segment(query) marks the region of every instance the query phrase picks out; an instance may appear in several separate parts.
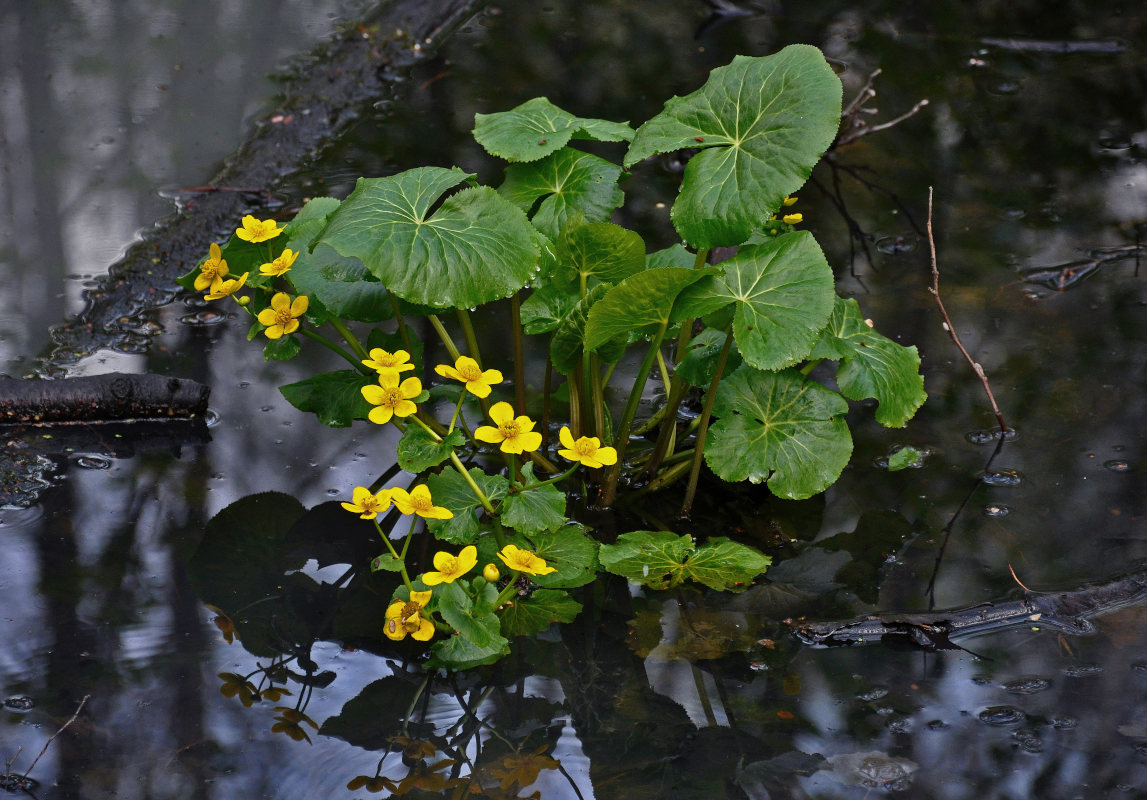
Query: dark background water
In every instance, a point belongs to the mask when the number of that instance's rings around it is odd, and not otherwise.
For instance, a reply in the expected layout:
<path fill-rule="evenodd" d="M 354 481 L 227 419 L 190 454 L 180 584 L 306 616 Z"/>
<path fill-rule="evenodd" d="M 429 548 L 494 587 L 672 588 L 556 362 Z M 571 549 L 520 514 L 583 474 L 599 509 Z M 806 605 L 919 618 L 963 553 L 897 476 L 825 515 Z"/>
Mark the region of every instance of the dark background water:
<path fill-rule="evenodd" d="M 744 3 L 747 14 L 710 23 L 705 2 L 565 2 L 489 7 L 407 78 L 401 100 L 373 110 L 297 188 L 298 196 L 346 193 L 358 175 L 387 175 L 418 164 L 458 165 L 496 183 L 498 166 L 468 137 L 475 112 L 501 111 L 538 94 L 579 115 L 642 122 L 737 54 L 764 55 L 794 41 L 815 44 L 839 65 L 848 100 L 878 67 L 875 124 L 930 101 L 914 118 L 841 149 L 800 194 L 800 208 L 849 294 L 885 334 L 920 348 L 929 402 L 905 430 L 882 430 L 862 407 L 852 417 L 856 451 L 841 480 L 820 499 L 778 502 L 762 487 L 703 491 L 692 526 L 674 521 L 677 498 L 654 495 L 624 519 L 599 519 L 604 529 L 658 523 L 700 534 L 732 532 L 775 556 L 774 580 L 739 597 L 633 594 L 614 583 L 586 596 L 587 613 L 562 632 L 521 647 L 502 673 L 458 686 L 496 730 L 470 739 L 464 750 L 482 765 L 499 764 L 504 749 L 545 747 L 564 768 L 540 773 L 542 797 L 859 797 L 886 791 L 906 797 L 1135 797 L 1147 784 L 1147 621 L 1137 606 L 1104 617 L 1093 637 L 1023 628 L 962 643 L 978 654 L 798 648 L 777 621 L 792 616 L 842 618 L 872 610 L 954 608 L 1016 595 L 1011 569 L 1033 590 L 1070 588 L 1133 568 L 1147 555 L 1145 287 L 1136 252 L 1147 218 L 1147 13 L 1075 3 Z M 271 732 L 270 702 L 247 708 L 219 694 L 217 672 L 249 672 L 268 659 L 222 641 L 186 572 L 208 519 L 233 502 L 258 491 L 289 492 L 307 508 L 348 494 L 389 466 L 390 431 L 325 429 L 284 402 L 275 388 L 327 363 L 322 353 L 266 365 L 241 323 L 183 324 L 188 307 L 165 308 L 148 354 L 101 351 L 73 369 L 165 372 L 209 382 L 216 418 L 209 444 L 124 458 L 77 452 L 59 462 L 36 506 L 0 510 L 1 695 L 32 698 L 34 709 L 0 716 L 0 753 L 20 772 L 86 694 L 86 712 L 35 767 L 39 797 L 357 797 L 346 781 L 376 771 L 380 742 L 329 728 L 309 746 Z M 0 267 L 5 294 L 0 333 L 7 373 L 19 375 L 45 346 L 48 326 L 80 309 L 80 290 L 168 206 L 159 188 L 202 183 L 241 137 L 244 121 L 274 89 L 263 77 L 276 61 L 325 35 L 343 4 L 140 4 L 17 4 L 0 13 Z M 396 725 L 411 697 L 400 663 L 329 639 L 313 644 L 311 658 L 338 677 L 311 697 L 306 713 L 321 725 L 359 696 L 380 725 Z M 942 328 L 930 294 L 925 224 L 929 186 L 936 191 L 935 225 L 944 296 L 962 339 L 989 375 L 1004 414 L 1020 433 L 991 462 L 998 486 L 979 483 L 994 448 L 967 436 L 995 423 L 978 382 Z M 628 185 L 624 221 L 639 228 L 652 248 L 666 244 L 677 174 L 669 160 L 641 165 Z M 424 712 L 441 736 L 460 716 L 457 696 L 437 685 Z M 877 462 L 899 443 L 931 451 L 923 469 L 888 474 Z M 485 350 L 495 353 L 502 336 L 496 312 L 485 320 Z M 309 562 L 303 573 L 332 581 L 342 569 Z M 406 775 L 391 756 L 382 774 Z"/>

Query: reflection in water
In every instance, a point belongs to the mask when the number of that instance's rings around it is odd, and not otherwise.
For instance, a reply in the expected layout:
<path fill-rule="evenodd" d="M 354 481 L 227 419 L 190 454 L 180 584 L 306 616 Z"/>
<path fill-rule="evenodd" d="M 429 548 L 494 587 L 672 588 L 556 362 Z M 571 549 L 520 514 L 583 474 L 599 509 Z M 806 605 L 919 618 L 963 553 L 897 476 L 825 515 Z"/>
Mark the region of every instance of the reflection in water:
<path fill-rule="evenodd" d="M 1052 15 L 995 3 L 937 3 L 924 13 L 893 4 L 802 3 L 720 21 L 693 38 L 710 11 L 707 3 L 502 3 L 478 17 L 435 59 L 414 69 L 402 101 L 361 122 L 323 166 L 332 194 L 389 163 L 458 165 L 492 179 L 497 168 L 467 136 L 475 112 L 501 110 L 539 93 L 576 113 L 638 122 L 659 111 L 660 97 L 687 92 L 734 53 L 764 54 L 794 40 L 817 44 L 843 64 L 848 97 L 880 66 L 877 105 L 885 115 L 931 100 L 914 119 L 839 151 L 839 183 L 851 220 L 872 239 L 873 261 L 849 264 L 853 229 L 830 201 L 838 177 L 827 168 L 801 196 L 806 222 L 877 326 L 923 353 L 930 401 L 907 429 L 890 432 L 861 421 L 851 467 L 825 498 L 782 504 L 757 487 L 725 491 L 711 484 L 696 508 L 696 532 L 732 531 L 775 557 L 769 581 L 737 599 L 688 591 L 648 597 L 614 581 L 582 596 L 587 611 L 564 629 L 517 645 L 515 657 L 495 670 L 426 682 L 404 653 L 368 645 L 374 605 L 364 579 L 359 609 L 332 630 L 316 607 L 352 561 L 293 561 L 258 598 L 281 597 L 267 635 L 246 634 L 239 610 L 209 599 L 233 619 L 241 637 L 228 644 L 188 572 L 210 518 L 241 497 L 274 490 L 311 509 L 385 471 L 389 431 L 324 429 L 289 407 L 273 387 L 304 377 L 324 356 L 268 365 L 246 341 L 243 321 L 188 320 L 179 304 L 162 309 L 145 368 L 210 383 L 217 420 L 207 444 L 116 459 L 107 471 L 62 464 L 66 477 L 31 511 L 0 510 L 1 695 L 33 698 L 36 707 L 0 718 L 0 750 L 37 752 L 86 693 L 93 699 L 35 769 L 42 797 L 364 797 L 385 783 L 465 780 L 496 792 L 553 797 L 865 797 L 886 790 L 943 798 L 1136 796 L 1147 784 L 1142 755 L 1147 738 L 1147 617 L 1134 605 L 1100 617 L 1095 636 L 1073 636 L 1036 624 L 964 642 L 977 653 L 800 648 L 781 619 L 843 619 L 873 610 L 960 607 L 1020 594 L 1008 566 L 1032 589 L 1061 590 L 1104 577 L 1147 556 L 1142 485 L 1147 413 L 1144 290 L 1136 256 L 1111 260 L 1065 292 L 1022 283 L 1029 274 L 1141 246 L 1144 218 L 1141 174 L 1147 140 L 1142 53 L 1147 17 L 1137 9 L 1110 16 L 1077 2 Z M 157 185 L 200 183 L 235 140 L 248 103 L 268 92 L 249 80 L 281 53 L 301 48 L 298 22 L 257 25 L 259 4 L 216 4 L 213 12 L 120 13 L 119 28 L 100 28 L 89 4 L 18 4 L 0 13 L 0 213 L 2 282 L 20 298 L 0 311 L 5 363 L 32 356 L 66 303 L 63 274 L 98 272 L 164 203 L 144 198 Z M 990 375 L 1003 411 L 1024 434 L 1005 443 L 989 469 L 1024 479 L 979 483 L 994 439 L 977 379 L 958 358 L 934 313 L 922 247 L 910 253 L 930 185 L 936 186 L 938 242 L 947 304 L 965 342 Z M 628 198 L 626 223 L 663 222 L 680 175 L 660 161 L 634 167 L 656 176 Z M 675 499 L 652 494 L 633 519 L 587 518 L 606 533 L 674 519 Z M 247 677 L 258 692 L 285 684 L 292 694 L 251 703 L 220 694 L 221 672 Z M 873 465 L 895 442 L 931 452 L 924 469 L 890 473 Z M 1003 47 L 1016 33 L 1059 48 Z M 35 137 L 30 118 L 49 120 L 61 137 Z M 167 118 L 171 126 L 145 134 L 136 118 Z M 965 500 L 971 509 L 1008 508 L 1002 515 L 952 514 Z M 261 678 L 287 657 L 286 683 Z M 328 685 L 305 685 L 297 676 L 335 675 Z M 239 583 L 265 559 L 238 562 Z M 1074 46 L 1119 39 L 1124 49 Z"/>

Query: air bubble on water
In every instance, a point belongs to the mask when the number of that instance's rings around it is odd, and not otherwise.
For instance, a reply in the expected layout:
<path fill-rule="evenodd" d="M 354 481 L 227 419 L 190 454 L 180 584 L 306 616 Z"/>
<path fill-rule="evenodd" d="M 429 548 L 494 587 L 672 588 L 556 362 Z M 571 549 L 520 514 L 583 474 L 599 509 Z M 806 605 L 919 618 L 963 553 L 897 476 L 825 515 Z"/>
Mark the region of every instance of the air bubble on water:
<path fill-rule="evenodd" d="M 206 427 L 214 427 L 219 423 L 221 418 L 218 412 L 210 408 L 204 413 L 204 418 Z"/>
<path fill-rule="evenodd" d="M 1123 134 L 1101 136 L 1097 142 L 1099 147 L 1105 150 L 1116 151 L 1130 149 L 1133 144 L 1131 138 Z"/>
<path fill-rule="evenodd" d="M 1001 518 L 1008 515 L 1011 511 L 1011 508 L 1005 505 L 996 503 L 992 503 L 984 507 L 983 512 L 985 516 L 996 518 Z"/>
<path fill-rule="evenodd" d="M 240 381 L 237 386 L 241 389 L 246 389 L 250 387 L 251 383 L 250 381 Z"/>
<path fill-rule="evenodd" d="M 1051 685 L 1050 681 L 1040 677 L 1031 676 L 1014 679 L 1001 684 L 1004 691 L 1014 694 L 1024 695 L 1037 693 L 1048 689 Z"/>
<path fill-rule="evenodd" d="M 884 698 L 889 694 L 889 689 L 882 687 L 875 687 L 867 691 L 857 695 L 857 699 L 867 702 L 872 702 Z"/>
<path fill-rule="evenodd" d="M 985 724 L 995 726 L 1006 726 L 1023 722 L 1026 718 L 1025 714 L 1019 709 L 1009 705 L 1000 705 L 986 708 L 978 714 L 978 719 Z"/>
<path fill-rule="evenodd" d="M 885 236 L 876 240 L 875 245 L 876 249 L 883 254 L 892 255 L 904 255 L 914 253 L 918 249 L 919 243 L 919 239 L 914 236 L 907 237 L 900 235 L 893 236 Z"/>
<path fill-rule="evenodd" d="M 181 316 L 178 321 L 183 324 L 190 325 L 212 325 L 221 323 L 226 321 L 226 315 L 214 309 L 208 308 Z"/>
<path fill-rule="evenodd" d="M 1067 715 L 1058 715 L 1051 718 L 1051 723 L 1053 728 L 1063 730 L 1073 729 L 1077 726 L 1078 722 L 1075 718 Z"/>
<path fill-rule="evenodd" d="M 1018 486 L 1023 482 L 1023 478 L 1018 471 L 1011 469 L 997 469 L 987 471 L 982 475 L 981 480 L 986 484 L 991 486 L 1006 487 L 1014 487 Z"/>
<path fill-rule="evenodd" d="M 94 455 L 81 455 L 74 458 L 74 463 L 79 467 L 84 469 L 103 470 L 111 469 L 112 464 L 111 460 L 102 456 Z"/>
<path fill-rule="evenodd" d="M 1116 472 L 1124 472 L 1129 470 L 1129 463 L 1122 460 L 1108 460 L 1102 465 L 1107 469 Z"/>
<path fill-rule="evenodd" d="M 1038 753 L 1042 751 L 1043 747 L 1043 743 L 1039 736 L 1034 732 L 1026 729 L 1020 729 L 1013 732 L 1012 738 L 1020 748 L 1026 752 L 1033 753 Z"/>
<path fill-rule="evenodd" d="M 336 497 L 340 495 L 340 491 L 337 489 L 331 488 L 326 490 L 326 494 L 329 496 Z"/>
<path fill-rule="evenodd" d="M 5 698 L 3 702 L 4 708 L 15 711 L 26 711 L 30 710 L 35 706 L 35 702 L 32 697 L 25 695 L 16 695 Z"/>
<path fill-rule="evenodd" d="M 970 443 L 976 445 L 983 445 L 992 444 L 998 441 L 1002 438 L 1006 441 L 1012 441 L 1018 438 L 1019 434 L 1017 430 L 1013 428 L 1009 428 L 1006 432 L 1002 431 L 998 428 L 991 428 L 971 431 L 965 434 L 965 439 Z"/>
<path fill-rule="evenodd" d="M 1101 665 L 1093 663 L 1085 663 L 1083 664 L 1071 665 L 1063 670 L 1064 674 L 1069 677 L 1091 677 L 1099 675 L 1104 671 Z"/>

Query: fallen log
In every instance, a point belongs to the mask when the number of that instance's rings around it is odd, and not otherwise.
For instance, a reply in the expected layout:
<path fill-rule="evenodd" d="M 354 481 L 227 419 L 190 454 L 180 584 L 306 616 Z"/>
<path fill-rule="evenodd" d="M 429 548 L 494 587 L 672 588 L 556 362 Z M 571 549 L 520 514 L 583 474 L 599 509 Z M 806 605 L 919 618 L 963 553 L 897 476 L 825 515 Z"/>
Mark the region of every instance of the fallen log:
<path fill-rule="evenodd" d="M 893 647 L 928 650 L 963 649 L 952 641 L 1022 625 L 1053 628 L 1073 634 L 1087 634 L 1095 631 L 1090 619 L 1133 605 L 1147 603 L 1147 566 L 1135 572 L 1123 574 L 1103 582 L 1068 591 L 1043 593 L 1029 592 L 1021 599 L 987 603 L 955 610 L 920 613 L 885 613 L 869 615 L 852 620 L 791 624 L 794 635 L 805 644 L 822 647 L 882 644 Z"/>
<path fill-rule="evenodd" d="M 191 419 L 205 415 L 210 393 L 209 387 L 194 381 L 151 374 L 131 374 L 109 373 L 100 375 L 50 380 L 21 380 L 0 377 L 0 424 L 49 424 L 101 422 L 152 419 Z"/>

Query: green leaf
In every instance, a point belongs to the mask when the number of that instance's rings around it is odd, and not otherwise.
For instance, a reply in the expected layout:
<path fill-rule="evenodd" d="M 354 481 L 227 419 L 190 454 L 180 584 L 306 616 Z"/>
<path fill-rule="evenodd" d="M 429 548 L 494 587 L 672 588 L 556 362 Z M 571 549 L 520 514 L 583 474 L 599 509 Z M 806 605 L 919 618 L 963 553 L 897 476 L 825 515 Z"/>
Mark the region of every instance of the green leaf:
<path fill-rule="evenodd" d="M 646 258 L 646 269 L 656 269 L 668 267 L 692 268 L 696 261 L 696 255 L 686 250 L 682 244 L 675 244 L 667 248 L 648 254 Z"/>
<path fill-rule="evenodd" d="M 613 284 L 644 269 L 646 259 L 644 242 L 638 234 L 620 226 L 604 222 L 565 227 L 555 243 L 557 266 L 553 276 L 557 281 L 573 281 L 587 285 L 590 279 Z"/>
<path fill-rule="evenodd" d="M 386 553 L 378 556 L 371 561 L 371 571 L 383 571 L 400 572 L 404 566 L 404 562 L 392 554 Z"/>
<path fill-rule="evenodd" d="M 501 195 L 528 214 L 532 211 L 532 223 L 550 238 L 556 239 L 569 218 L 579 211 L 589 222 L 603 222 L 608 220 L 613 210 L 621 206 L 625 197 L 617 184 L 622 167 L 599 157 L 570 148 L 563 148 L 541 160 L 527 164 L 513 164 L 506 168 L 504 181 L 498 190 Z"/>
<path fill-rule="evenodd" d="M 317 243 L 328 245 L 340 254 L 359 259 L 389 290 L 405 300 L 433 307 L 469 308 L 508 296 L 522 287 L 533 276 L 544 238 L 531 224 L 523 212 L 488 187 L 471 187 L 448 196 L 432 214 L 431 210 L 445 192 L 472 177 L 460 170 L 422 167 L 384 178 L 370 179 L 360 178 L 354 191 L 331 216 Z"/>
<path fill-rule="evenodd" d="M 587 534 L 585 526 L 577 523 L 570 523 L 553 532 L 536 534 L 529 536 L 533 551 L 556 571 L 545 575 L 530 576 L 532 581 L 545 588 L 571 588 L 591 583 L 596 577 L 598 543 Z"/>
<path fill-rule="evenodd" d="M 711 383 L 727 334 L 720 330 L 706 328 L 690 340 L 685 356 L 675 369 L 675 374 L 693 386 L 706 387 Z M 729 374 L 741 364 L 742 359 L 735 345 L 731 349 L 727 359 L 723 376 Z"/>
<path fill-rule="evenodd" d="M 687 96 L 670 98 L 663 111 L 640 127 L 624 160 L 626 168 L 652 155 L 690 148 L 703 148 L 688 163 L 671 215 L 680 236 L 693 247 L 729 246 L 742 243 L 780 207 L 785 196 L 799 189 L 838 131 L 841 108 L 842 84 L 817 48 L 806 45 L 791 45 L 772 55 L 763 57 L 736 56 L 730 65 L 713 70 L 704 86 Z"/>
<path fill-rule="evenodd" d="M 280 392 L 288 402 L 301 411 L 315 413 L 321 423 L 331 427 L 349 427 L 355 419 L 366 419 L 372 407 L 361 394 L 361 387 L 375 382 L 375 376 L 364 375 L 354 370 L 341 370 L 320 374 L 296 383 L 280 386 Z"/>
<path fill-rule="evenodd" d="M 889 471 L 899 471 L 904 469 L 913 468 L 923 464 L 922 458 L 927 454 L 911 446 L 904 446 L 889 456 L 887 467 Z"/>
<path fill-rule="evenodd" d="M 580 364 L 583 352 L 587 319 L 593 308 L 608 292 L 611 287 L 607 284 L 598 284 L 588 291 L 585 297 L 578 301 L 568 313 L 554 332 L 550 342 L 550 355 L 554 368 L 563 374 L 568 375 Z M 624 352 L 625 339 L 622 334 L 598 346 L 598 355 L 604 363 L 612 363 L 620 359 Z"/>
<path fill-rule="evenodd" d="M 790 499 L 803 499 L 822 491 L 837 479 L 851 455 L 852 441 L 847 425 L 841 416 L 847 412 L 847 402 L 838 394 L 792 370 L 773 373 L 760 372 L 745 363 L 719 385 L 712 413 L 720 418 L 709 429 L 705 460 L 713 471 L 725 481 L 735 482 L 747 479 L 754 483 L 766 481 L 775 495 Z"/>
<path fill-rule="evenodd" d="M 346 320 L 376 322 L 392 318 L 393 311 L 388 294 L 382 283 L 369 272 L 363 263 L 356 258 L 342 256 L 326 245 L 318 245 L 313 252 L 301 251 L 293 266 L 286 275 L 297 293 L 310 296 L 331 314 Z"/>
<path fill-rule="evenodd" d="M 631 141 L 634 131 L 626 124 L 600 120 L 579 118 L 555 106 L 544 97 L 536 97 L 509 111 L 490 114 L 475 114 L 474 138 L 491 154 L 509 161 L 528 162 L 535 161 L 562 149 L 573 137 L 603 141 Z"/>
<path fill-rule="evenodd" d="M 834 280 L 832 271 L 814 237 L 806 230 L 780 236 L 762 245 L 743 247 L 738 255 L 720 264 L 725 274 L 699 282 L 682 293 L 673 311 L 674 320 L 703 316 L 732 302 L 735 306 L 734 333 L 738 348 L 747 362 L 761 370 L 775 370 L 790 366 L 807 357 L 833 310 Z"/>
<path fill-rule="evenodd" d="M 566 504 L 566 494 L 550 484 L 539 488 L 507 494 L 499 511 L 503 524 L 520 532 L 528 534 L 555 530 L 567 522 L 565 514 Z M 522 469 L 524 483 L 533 483 L 538 479 L 533 475 L 534 467 L 533 462 L 527 462 Z"/>
<path fill-rule="evenodd" d="M 668 321 L 678 294 L 688 286 L 719 271 L 715 268 L 695 269 L 668 267 L 662 269 L 646 270 L 630 276 L 610 289 L 603 298 L 590 309 L 585 330 L 585 347 L 594 351 L 615 339 L 628 337 L 632 333 L 642 334 L 655 333 Z"/>
<path fill-rule="evenodd" d="M 841 361 L 836 377 L 841 393 L 853 400 L 875 398 L 879 404 L 875 413 L 877 421 L 887 427 L 903 427 L 928 397 L 923 389 L 923 376 L 919 374 L 920 360 L 916 346 L 904 347 L 876 332 L 866 323 L 856 300 L 838 297 L 829 320 L 811 354 L 811 358 L 824 358 Z"/>
<path fill-rule="evenodd" d="M 479 647 L 460 635 L 454 635 L 434 643 L 431 649 L 432 654 L 425 664 L 425 669 L 430 671 L 442 668 L 457 670 L 464 670 L 487 664 L 494 663 L 509 653 L 509 641 L 499 634 L 493 637 L 487 646 Z"/>
<path fill-rule="evenodd" d="M 446 520 L 427 520 L 428 529 L 435 537 L 453 544 L 465 545 L 473 543 L 480 530 L 475 512 L 480 508 L 480 503 L 463 477 L 454 467 L 448 467 L 440 473 L 428 477 L 427 484 L 435 504 L 453 511 L 453 518 Z M 500 476 L 489 475 L 477 468 L 470 468 L 467 472 L 493 504 L 505 496 L 509 481 Z"/>
<path fill-rule="evenodd" d="M 527 598 L 516 598 L 507 604 L 499 614 L 501 622 L 501 632 L 508 637 L 527 636 L 546 631 L 553 622 L 569 623 L 573 621 L 581 610 L 582 605 L 563 591 L 547 589 L 538 589 Z"/>
<path fill-rule="evenodd" d="M 744 545 L 719 537 L 698 548 L 691 537 L 667 531 L 638 531 L 620 535 L 615 545 L 601 545 L 599 556 L 603 569 L 654 589 L 671 589 L 690 579 L 719 590 L 741 591 L 771 563 L 771 559 Z"/>
<path fill-rule="evenodd" d="M 290 360 L 299 354 L 302 346 L 295 335 L 284 335 L 277 339 L 268 339 L 264 347 L 264 355 L 265 361 L 275 360 L 282 361 Z"/>
<path fill-rule="evenodd" d="M 551 332 L 557 328 L 577 304 L 580 298 L 577 286 L 571 283 L 547 283 L 536 290 L 521 304 L 521 316 L 524 333 L 534 335 Z"/>
<path fill-rule="evenodd" d="M 453 448 L 464 446 L 466 439 L 462 431 L 457 429 L 448 434 L 442 442 L 436 441 L 427 431 L 417 424 L 410 424 L 403 433 L 396 448 L 398 465 L 405 471 L 416 474 L 435 466 L 448 459 Z"/>
<path fill-rule="evenodd" d="M 442 585 L 436 592 L 438 603 L 438 612 L 447 623 L 461 636 L 478 648 L 487 648 L 497 639 L 503 638 L 499 635 L 499 621 L 493 610 L 493 605 L 497 595 L 497 589 L 491 584 L 484 584 L 477 602 L 469 597 L 459 583 L 455 581 Z"/>

